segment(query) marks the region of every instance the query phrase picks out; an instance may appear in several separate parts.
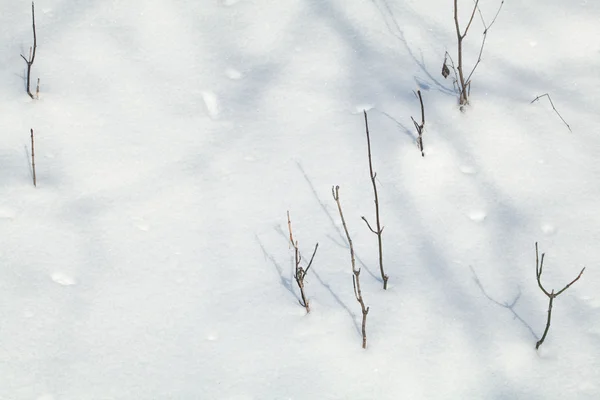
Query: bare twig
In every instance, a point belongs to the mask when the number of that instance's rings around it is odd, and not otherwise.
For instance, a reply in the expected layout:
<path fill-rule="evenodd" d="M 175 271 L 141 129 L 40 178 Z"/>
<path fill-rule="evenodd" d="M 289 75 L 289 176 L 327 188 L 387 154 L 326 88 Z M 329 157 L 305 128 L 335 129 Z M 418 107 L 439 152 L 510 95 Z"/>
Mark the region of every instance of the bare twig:
<path fill-rule="evenodd" d="M 460 88 L 458 82 L 458 76 L 454 61 L 453 60 L 450 54 L 446 51 L 445 53 L 444 62 L 442 69 L 442 74 L 444 78 L 447 78 L 450 74 L 450 70 L 448 66 L 448 62 L 446 61 L 450 60 L 450 65 L 452 69 L 454 75 L 453 80 L 453 87 L 455 91 L 460 92 Z"/>
<path fill-rule="evenodd" d="M 424 127 L 425 122 L 425 118 L 424 107 L 421 92 L 419 89 L 415 94 L 418 98 L 420 102 L 421 112 L 421 124 L 418 124 L 412 116 L 411 118 L 415 127 L 418 135 L 417 140 L 417 144 L 422 155 L 424 158 L 424 148 L 422 135 Z"/>
<path fill-rule="evenodd" d="M 555 112 L 560 118 L 565 125 L 566 125 L 569 130 L 569 131 L 573 132 L 572 131 L 569 125 L 564 119 L 561 115 L 557 110 L 554 105 L 550 96 L 548 93 L 546 93 L 538 96 L 533 100 L 529 103 L 531 104 L 543 97 L 547 97 L 552 107 Z"/>
<path fill-rule="evenodd" d="M 362 296 L 359 277 L 362 269 L 356 269 L 355 256 L 353 246 L 343 214 L 339 197 L 339 186 L 332 187 L 332 195 L 337 204 L 338 209 L 342 223 L 350 249 L 351 261 L 353 276 L 353 287 L 355 296 L 361 307 L 362 315 L 362 349 L 366 348 L 367 343 L 366 328 L 366 319 L 369 311 L 369 307 L 366 307 Z"/>
<path fill-rule="evenodd" d="M 34 133 L 33 129 L 30 130 L 31 136 L 31 155 L 32 167 L 32 171 L 33 181 L 34 187 L 37 187 L 36 176 L 35 161 L 34 142 Z"/>
<path fill-rule="evenodd" d="M 376 218 L 376 226 L 377 230 L 374 230 L 363 215 L 362 219 L 366 222 L 368 227 L 373 233 L 377 235 L 378 239 L 379 263 L 381 276 L 383 281 L 383 287 L 386 291 L 389 277 L 385 274 L 383 266 L 382 245 L 382 237 L 383 227 L 381 226 L 380 217 L 378 195 L 376 181 L 377 174 L 373 170 L 371 153 L 370 134 L 369 135 L 368 120 L 366 110 L 363 110 L 365 123 L 366 134 L 367 138 L 368 152 L 369 170 L 373 188 Z"/>
<path fill-rule="evenodd" d="M 476 7 L 481 19 L 484 29 L 482 41 L 478 57 L 478 59 L 473 67 L 466 80 L 466 84 L 470 92 L 470 88 L 471 78 L 476 69 L 480 63 L 482 59 L 483 50 L 486 42 L 488 32 L 495 22 L 501 10 L 505 0 L 502 0 L 500 5 L 491 23 L 488 26 L 485 21 L 482 13 L 479 7 Z"/>
<path fill-rule="evenodd" d="M 536 251 L 536 276 L 537 282 L 539 287 L 542 291 L 549 299 L 548 311 L 547 316 L 547 320 L 545 329 L 541 339 L 536 343 L 536 349 L 538 349 L 544 341 L 546 337 L 550 327 L 553 304 L 555 298 L 566 290 L 577 281 L 579 280 L 583 273 L 585 269 L 585 267 L 581 270 L 577 277 L 574 279 L 562 289 L 555 293 L 554 288 L 549 292 L 544 288 L 541 282 L 541 277 L 543 270 L 543 265 L 544 261 L 545 253 L 542 252 L 541 261 L 538 254 L 538 244 L 536 241 L 535 245 Z"/>
<path fill-rule="evenodd" d="M 31 93 L 30 88 L 31 72 L 31 68 L 35 59 L 37 44 L 36 28 L 35 21 L 34 4 L 32 1 L 32 18 L 33 40 L 33 48 L 30 47 L 29 57 L 27 58 L 21 54 L 21 58 L 22 57 L 26 63 L 27 67 L 26 86 L 27 94 L 33 99 L 36 97 Z"/>
<path fill-rule="evenodd" d="M 461 35 L 464 40 L 464 36 L 465 38 L 469 29 L 474 18 L 475 13 L 477 8 L 478 8 L 478 4 L 479 0 L 476 0 L 468 23 L 462 35 Z M 455 23 L 457 27 L 457 31 L 459 32 L 458 25 L 457 10 L 456 5 L 457 1 L 455 0 Z"/>
<path fill-rule="evenodd" d="M 455 69 L 455 83 L 459 97 L 459 102 L 462 111 L 464 106 L 468 104 L 468 99 L 470 95 L 470 90 L 471 78 L 477 67 L 481 61 L 482 55 L 486 40 L 488 31 L 495 22 L 498 15 L 505 1 L 502 0 L 500 5 L 491 23 L 487 26 L 479 7 L 479 0 L 474 0 L 474 5 L 469 20 L 465 29 L 461 32 L 458 16 L 458 0 L 454 0 L 454 18 L 457 41 L 457 45 L 458 63 Z M 463 42 L 474 19 L 475 12 L 479 12 L 484 28 L 483 37 L 478 59 L 471 71 L 465 80 L 463 60 Z M 442 70 L 442 75 L 446 78 L 449 74 L 449 69 L 447 65 L 448 54 L 446 53 Z"/>
<path fill-rule="evenodd" d="M 301 265 L 300 267 L 301 259 L 302 259 L 299 251 L 298 242 L 294 241 L 292 231 L 290 216 L 289 211 L 287 212 L 289 235 L 290 242 L 294 248 L 295 252 L 295 272 L 294 276 L 297 284 L 300 290 L 302 301 L 299 300 L 300 305 L 304 307 L 309 314 L 310 310 L 309 302 L 305 296 L 304 287 L 304 279 L 307 273 L 311 266 L 318 248 L 318 243 L 316 244 L 311 258 L 305 270 Z"/>

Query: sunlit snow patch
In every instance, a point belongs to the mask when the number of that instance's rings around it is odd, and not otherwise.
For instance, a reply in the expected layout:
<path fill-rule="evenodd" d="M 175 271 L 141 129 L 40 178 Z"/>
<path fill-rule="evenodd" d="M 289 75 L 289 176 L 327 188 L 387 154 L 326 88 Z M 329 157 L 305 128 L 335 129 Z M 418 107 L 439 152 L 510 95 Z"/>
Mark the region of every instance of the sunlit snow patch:
<path fill-rule="evenodd" d="M 207 111 L 211 119 L 217 119 L 219 115 L 220 110 L 219 109 L 219 105 L 217 97 L 213 92 L 209 91 L 202 91 L 202 97 L 204 102 L 206 106 Z"/>
<path fill-rule="evenodd" d="M 486 217 L 487 216 L 485 211 L 480 210 L 476 210 L 469 213 L 469 217 L 472 221 L 477 222 L 482 222 Z"/>
<path fill-rule="evenodd" d="M 552 235 L 556 233 L 556 229 L 553 225 L 549 224 L 543 224 L 541 227 L 542 232 L 546 235 Z"/>
<path fill-rule="evenodd" d="M 57 283 L 64 286 L 68 286 L 75 285 L 76 282 L 75 279 L 63 273 L 59 272 L 56 272 L 51 275 L 52 280 Z"/>
<path fill-rule="evenodd" d="M 242 78 L 243 76 L 243 74 L 239 71 L 235 69 L 231 68 L 227 68 L 225 72 L 226 76 L 230 79 L 234 80 L 238 80 Z"/>

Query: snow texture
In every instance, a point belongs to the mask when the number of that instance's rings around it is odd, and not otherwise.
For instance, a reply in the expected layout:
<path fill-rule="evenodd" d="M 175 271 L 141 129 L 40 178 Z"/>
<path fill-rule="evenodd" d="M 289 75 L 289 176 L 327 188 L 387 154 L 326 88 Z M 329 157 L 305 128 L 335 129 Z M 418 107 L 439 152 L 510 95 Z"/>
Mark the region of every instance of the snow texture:
<path fill-rule="evenodd" d="M 452 4 L 444 0 L 212 0 L 83 1 L 41 0 L 35 2 L 38 46 L 31 82 L 41 79 L 40 99 L 32 101 L 24 90 L 25 64 L 19 54 L 27 54 L 32 42 L 30 2 L 4 1 L 0 11 L 0 127 L 0 400 L 154 399 L 382 399 L 600 399 L 600 157 L 600 1 L 507 0 L 488 36 L 481 63 L 473 77 L 470 105 L 461 113 L 451 81 L 440 76 L 444 52 L 457 53 Z M 374 221 L 373 195 L 369 175 L 362 110 L 368 111 L 383 226 L 384 265 L 391 280 L 384 292 L 378 267 L 377 240 L 359 217 Z M 368 348 L 361 349 L 360 308 L 353 295 L 349 250 L 330 187 L 337 185 L 357 256 L 364 299 L 370 309 L 367 322 Z M 305 261 L 318 241 L 319 249 L 305 283 L 312 313 L 299 306 L 287 229 L 287 209 Z M 535 241 L 546 255 L 543 283 L 558 290 L 586 267 L 583 277 L 555 301 L 551 331 L 538 352 L 534 348 L 545 327 L 548 301 L 535 282 Z M 477 14 L 464 44 L 467 70 L 477 60 L 483 29 Z M 415 90 L 421 89 L 425 104 L 424 159 L 417 148 L 411 116 L 420 116 Z M 37 188 L 32 185 L 29 129 L 35 129 Z M 532 99 L 547 92 L 574 132 L 570 133 L 545 98 L 530 105 Z M 481 2 L 481 12 L 489 22 L 500 2 Z M 459 0 L 463 26 L 473 3 Z"/>

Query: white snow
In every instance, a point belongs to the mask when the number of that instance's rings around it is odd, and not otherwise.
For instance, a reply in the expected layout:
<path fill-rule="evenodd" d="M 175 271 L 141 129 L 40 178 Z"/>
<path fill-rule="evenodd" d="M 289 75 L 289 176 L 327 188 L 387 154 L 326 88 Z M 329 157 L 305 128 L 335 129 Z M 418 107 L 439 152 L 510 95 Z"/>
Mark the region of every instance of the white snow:
<path fill-rule="evenodd" d="M 31 100 L 24 91 L 25 64 L 21 57 L 32 44 L 30 1 L 18 0 L 0 6 L 0 139 L 0 400 L 155 399 L 600 399 L 600 130 L 600 1 L 507 0 L 487 39 L 482 61 L 473 77 L 470 106 L 461 114 L 451 80 L 440 76 L 445 50 L 457 57 L 452 2 L 384 0 L 247 0 L 110 2 L 36 1 L 37 49 L 31 80 L 41 79 L 40 100 Z M 376 238 L 359 217 L 375 220 L 362 111 L 367 109 L 383 224 L 384 267 L 390 277 L 388 291 L 381 289 Z M 364 300 L 369 307 L 366 350 L 361 349 L 360 308 L 354 297 L 349 251 L 330 187 L 339 184 L 341 202 L 356 251 Z M 287 209 L 305 261 L 318 241 L 320 246 L 305 282 L 312 313 L 299 306 L 287 229 Z M 548 300 L 536 285 L 534 242 L 546 255 L 542 280 L 547 289 L 559 290 L 586 267 L 583 277 L 554 301 L 551 331 L 539 351 L 534 348 L 545 327 Z M 417 148 L 411 116 L 420 116 L 414 90 L 421 89 L 425 105 L 424 159 Z M 465 42 L 466 68 L 476 62 L 483 28 L 477 15 Z M 35 130 L 37 189 L 32 186 L 29 129 Z M 546 92 L 574 132 L 570 133 L 545 98 L 530 105 L 532 99 Z M 485 19 L 491 20 L 499 1 L 482 2 Z M 472 1 L 459 0 L 462 22 L 468 18 Z"/>

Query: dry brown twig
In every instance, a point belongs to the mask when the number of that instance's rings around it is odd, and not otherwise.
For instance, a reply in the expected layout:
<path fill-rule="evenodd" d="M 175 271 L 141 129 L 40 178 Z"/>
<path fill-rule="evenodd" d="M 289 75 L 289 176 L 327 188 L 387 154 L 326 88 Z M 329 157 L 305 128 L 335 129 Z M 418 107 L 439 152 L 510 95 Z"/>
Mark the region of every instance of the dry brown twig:
<path fill-rule="evenodd" d="M 419 99 L 421 110 L 421 124 L 418 124 L 411 115 L 411 120 L 412 120 L 416 129 L 418 135 L 417 140 L 417 144 L 422 155 L 424 158 L 424 147 L 422 135 L 424 127 L 425 121 L 424 107 L 421 92 L 419 89 L 414 95 Z"/>
<path fill-rule="evenodd" d="M 536 351 L 544 341 L 546 337 L 550 327 L 553 304 L 554 299 L 564 292 L 572 285 L 579 280 L 583 273 L 585 269 L 585 267 L 581 270 L 577 277 L 568 284 L 562 289 L 555 293 L 554 289 L 549 292 L 544 288 L 541 282 L 541 277 L 543 270 L 543 265 L 544 261 L 545 253 L 542 253 L 541 262 L 539 258 L 538 251 L 538 244 L 536 241 L 535 245 L 536 251 L 536 277 L 538 285 L 541 290 L 549 299 L 548 311 L 547 318 L 546 326 L 542 337 L 536 344 Z"/>
<path fill-rule="evenodd" d="M 32 170 L 32 174 L 34 187 L 37 187 L 36 176 L 35 161 L 34 142 L 34 133 L 33 129 L 30 130 L 31 138 L 31 154 Z"/>
<path fill-rule="evenodd" d="M 459 99 L 459 104 L 462 111 L 469 101 L 471 81 L 472 76 L 482 59 L 483 50 L 486 42 L 488 32 L 495 22 L 505 1 L 502 0 L 498 9 L 492 21 L 488 26 L 484 20 L 483 15 L 479 7 L 479 0 L 475 0 L 473 8 L 468 22 L 463 32 L 461 32 L 458 16 L 458 0 L 454 0 L 454 18 L 457 41 L 457 52 L 458 62 L 456 67 L 448 52 L 446 52 L 442 69 L 442 74 L 446 79 L 450 72 L 447 62 L 450 58 L 452 68 L 454 72 L 454 88 L 458 91 Z M 479 14 L 484 28 L 483 37 L 477 61 L 470 72 L 465 79 L 463 59 L 463 42 L 473 21 L 476 10 Z"/>
<path fill-rule="evenodd" d="M 371 152 L 370 136 L 369 132 L 367 115 L 366 110 L 363 110 L 365 122 L 366 136 L 367 136 L 368 152 L 369 170 L 373 188 L 376 217 L 376 226 L 377 230 L 374 230 L 364 216 L 362 217 L 371 232 L 377 235 L 378 240 L 379 263 L 381 276 L 383 281 L 383 286 L 384 290 L 387 290 L 387 284 L 389 277 L 385 274 L 383 266 L 382 245 L 382 234 L 384 227 L 381 226 L 380 217 L 378 195 L 376 183 L 376 178 L 377 174 L 373 170 Z"/>
<path fill-rule="evenodd" d="M 356 265 L 355 260 L 353 244 L 349 234 L 339 199 L 339 186 L 332 187 L 332 195 L 337 204 L 338 209 L 342 223 L 350 248 L 351 262 L 353 277 L 353 282 L 354 294 L 361 307 L 362 315 L 362 349 L 366 348 L 367 343 L 366 328 L 366 319 L 369 311 L 369 307 L 366 307 L 363 299 L 359 280 L 361 269 L 356 269 Z"/>
<path fill-rule="evenodd" d="M 33 99 L 35 99 L 34 95 L 31 92 L 30 88 L 31 74 L 31 70 L 33 63 L 35 59 L 37 44 L 37 37 L 36 32 L 35 17 L 34 4 L 32 1 L 32 18 L 33 40 L 33 47 L 30 46 L 29 57 L 27 58 L 21 54 L 21 56 L 25 61 L 27 66 L 26 87 L 27 94 Z M 39 80 L 38 78 L 37 92 L 37 96 L 39 99 Z"/>
<path fill-rule="evenodd" d="M 555 112 L 560 118 L 565 125 L 566 125 L 570 132 L 572 132 L 572 131 L 569 125 L 564 119 L 555 107 L 549 94 L 547 93 L 543 94 L 538 96 L 533 100 L 529 103 L 531 104 L 537 101 L 541 98 L 543 97 L 547 97 L 552 107 Z"/>
<path fill-rule="evenodd" d="M 309 301 L 306 297 L 304 290 L 304 280 L 307 273 L 311 266 L 318 248 L 318 243 L 316 243 L 312 256 L 305 270 L 300 264 L 302 259 L 300 254 L 298 245 L 298 241 L 294 241 L 291 224 L 290 215 L 288 210 L 287 212 L 289 234 L 290 244 L 294 247 L 295 253 L 295 272 L 294 277 L 298 286 L 300 290 L 302 300 L 298 300 L 301 306 L 305 307 L 307 313 L 311 312 L 310 311 Z"/>

